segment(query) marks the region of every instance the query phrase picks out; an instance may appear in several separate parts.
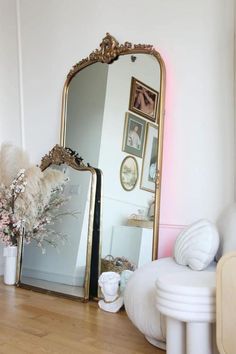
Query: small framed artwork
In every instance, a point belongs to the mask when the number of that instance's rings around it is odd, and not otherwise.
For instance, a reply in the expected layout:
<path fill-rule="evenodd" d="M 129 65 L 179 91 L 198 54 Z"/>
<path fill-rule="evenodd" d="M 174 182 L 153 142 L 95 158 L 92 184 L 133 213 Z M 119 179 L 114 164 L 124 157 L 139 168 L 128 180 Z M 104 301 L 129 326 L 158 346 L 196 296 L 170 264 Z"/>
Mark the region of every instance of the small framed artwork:
<path fill-rule="evenodd" d="M 124 128 L 123 141 L 123 151 L 136 156 L 139 157 L 143 157 L 144 138 L 145 140 L 146 124 L 147 124 L 145 120 L 130 113 L 126 113 L 125 124 Z"/>
<path fill-rule="evenodd" d="M 138 165 L 136 159 L 132 156 L 127 156 L 122 162 L 120 169 L 120 181 L 122 186 L 126 191 L 130 191 L 134 189 L 137 183 L 138 179 Z"/>
<path fill-rule="evenodd" d="M 140 188 L 151 192 L 155 192 L 155 185 L 157 169 L 157 165 L 158 143 L 158 128 L 155 124 L 148 123 L 146 138 L 146 142 L 144 155 L 143 159 L 142 172 L 141 177 Z"/>
<path fill-rule="evenodd" d="M 129 110 L 130 110 L 135 113 L 139 114 L 153 122 L 156 122 L 158 102 L 159 93 L 157 91 L 145 84 L 133 77 L 132 76 L 131 83 L 130 97 L 129 106 Z"/>

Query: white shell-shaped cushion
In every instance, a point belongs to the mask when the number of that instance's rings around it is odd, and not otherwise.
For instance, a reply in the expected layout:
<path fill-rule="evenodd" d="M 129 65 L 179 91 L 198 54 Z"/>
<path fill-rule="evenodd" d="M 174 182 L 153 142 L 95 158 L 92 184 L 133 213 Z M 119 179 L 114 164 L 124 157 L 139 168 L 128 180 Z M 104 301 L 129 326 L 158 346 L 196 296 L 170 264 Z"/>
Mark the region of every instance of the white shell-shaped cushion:
<path fill-rule="evenodd" d="M 194 270 L 203 270 L 213 261 L 219 246 L 219 236 L 218 231 L 215 225 L 209 221 L 204 219 L 201 219 L 191 225 L 186 229 L 180 233 L 175 242 L 174 251 L 174 257 L 176 262 L 181 265 L 185 265 L 189 267 Z"/>

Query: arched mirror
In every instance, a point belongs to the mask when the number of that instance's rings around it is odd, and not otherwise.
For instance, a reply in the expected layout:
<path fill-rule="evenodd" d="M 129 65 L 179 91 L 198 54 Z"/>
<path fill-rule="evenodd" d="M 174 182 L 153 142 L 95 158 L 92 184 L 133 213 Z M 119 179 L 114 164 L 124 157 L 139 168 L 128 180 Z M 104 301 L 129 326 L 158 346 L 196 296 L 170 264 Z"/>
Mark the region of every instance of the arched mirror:
<path fill-rule="evenodd" d="M 165 83 L 165 70 L 163 61 L 159 53 L 150 45 L 133 45 L 127 42 L 121 45 L 108 33 L 100 44 L 100 48 L 91 53 L 88 58 L 82 60 L 72 68 L 67 77 L 64 87 L 63 96 L 61 130 L 61 144 L 79 152 L 88 161 L 94 166 L 100 169 L 103 174 L 103 184 L 102 205 L 103 215 L 101 229 L 102 239 L 100 253 L 102 270 L 106 261 L 110 260 L 111 268 L 115 261 L 120 258 L 130 263 L 133 267 L 138 267 L 156 258 L 158 254 L 158 240 L 162 157 Z M 122 169 L 122 178 L 119 176 Z"/>

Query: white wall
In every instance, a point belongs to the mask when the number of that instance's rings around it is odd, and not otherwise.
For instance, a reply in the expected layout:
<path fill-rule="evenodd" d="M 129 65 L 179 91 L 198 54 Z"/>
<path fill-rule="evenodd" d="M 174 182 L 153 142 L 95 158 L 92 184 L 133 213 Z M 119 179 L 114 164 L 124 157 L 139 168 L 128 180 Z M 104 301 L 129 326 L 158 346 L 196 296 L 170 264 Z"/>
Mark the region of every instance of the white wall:
<path fill-rule="evenodd" d="M 20 0 L 21 37 L 22 47 L 25 139 L 27 148 L 36 162 L 58 140 L 59 135 L 62 87 L 67 73 L 72 65 L 96 48 L 107 31 L 114 35 L 121 43 L 127 40 L 136 43 L 152 43 L 161 53 L 166 63 L 167 75 L 166 114 L 161 211 L 161 223 L 168 225 L 185 225 L 203 217 L 215 220 L 224 206 L 233 200 L 234 190 L 234 149 L 233 84 L 234 68 L 233 57 L 234 37 L 233 0 L 201 0 L 197 1 L 181 0 L 149 0 L 145 2 L 106 0 L 85 2 L 81 0 Z M 4 119 L 5 128 L 13 107 L 8 90 L 6 106 L 8 115 Z M 16 11 L 13 7 L 5 20 L 6 25 Z M 16 97 L 14 104 L 19 104 Z M 4 70 L 1 62 L 1 73 Z M 13 121 L 10 128 L 14 129 Z"/>
<path fill-rule="evenodd" d="M 19 90 L 18 52 L 17 37 L 17 21 L 15 1 L 13 0 L 0 0 L 0 53 L 1 51 L 0 60 L 0 144 L 4 141 L 12 141 L 21 146 L 21 134 L 20 113 Z"/>
<path fill-rule="evenodd" d="M 19 86 L 18 56 L 17 33 L 17 21 L 15 0 L 0 0 L 0 76 L 0 144 L 5 141 L 11 141 L 20 146 L 21 144 L 21 132 L 20 109 Z M 0 245 L 0 274 L 2 274 L 3 265 L 2 252 L 2 248 Z"/>

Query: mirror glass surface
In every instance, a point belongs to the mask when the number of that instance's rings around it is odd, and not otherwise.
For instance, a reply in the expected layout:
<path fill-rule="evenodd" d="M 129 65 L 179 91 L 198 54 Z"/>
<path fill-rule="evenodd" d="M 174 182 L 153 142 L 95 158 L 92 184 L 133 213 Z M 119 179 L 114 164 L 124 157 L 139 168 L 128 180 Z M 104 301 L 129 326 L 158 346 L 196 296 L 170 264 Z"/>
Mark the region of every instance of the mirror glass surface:
<path fill-rule="evenodd" d="M 53 165 L 47 168 L 54 168 L 62 170 L 69 180 L 65 186 L 63 195 L 66 201 L 58 210 L 54 224 L 49 226 L 59 234 L 65 235 L 65 241 L 61 242 L 58 240 L 56 249 L 49 244 L 45 243 L 45 253 L 40 249 L 34 241 L 27 245 L 24 245 L 22 261 L 21 276 L 20 282 L 23 284 L 58 293 L 84 298 L 89 289 L 85 289 L 86 283 L 86 279 L 87 253 L 89 245 L 89 239 L 88 232 L 90 220 L 89 215 L 91 199 L 91 188 L 92 176 L 90 171 L 76 170 L 64 164 L 59 166 Z"/>
<path fill-rule="evenodd" d="M 138 267 L 152 260 L 153 230 L 153 223 L 148 217 L 149 208 L 155 197 L 155 175 L 147 173 L 151 165 L 151 157 L 155 156 L 155 169 L 157 162 L 157 150 L 158 120 L 154 121 L 136 112 L 129 110 L 132 77 L 143 83 L 156 92 L 160 94 L 161 84 L 161 71 L 159 63 L 153 55 L 139 53 L 141 54 L 119 56 L 111 65 L 97 62 L 84 68 L 73 77 L 69 84 L 65 120 L 65 145 L 76 151 L 94 166 L 102 170 L 103 176 L 103 193 L 102 202 L 103 216 L 101 228 L 102 242 L 101 258 L 111 255 L 115 257 L 125 257 Z M 132 156 L 137 160 L 139 178 L 135 188 L 129 192 L 122 187 L 120 179 L 120 169 L 122 162 L 128 156 Z M 143 129 L 143 141 L 133 149 L 126 149 L 124 141 L 129 134 L 126 129 L 131 129 L 131 124 L 127 125 L 127 119 L 134 121 Z M 146 174 L 148 189 L 140 183 Z M 155 138 L 155 144 L 150 146 L 150 141 Z M 158 117 L 159 107 L 159 100 L 156 108 Z M 135 156 L 135 149 L 139 151 Z M 141 134 L 138 130 L 139 138 Z"/>

